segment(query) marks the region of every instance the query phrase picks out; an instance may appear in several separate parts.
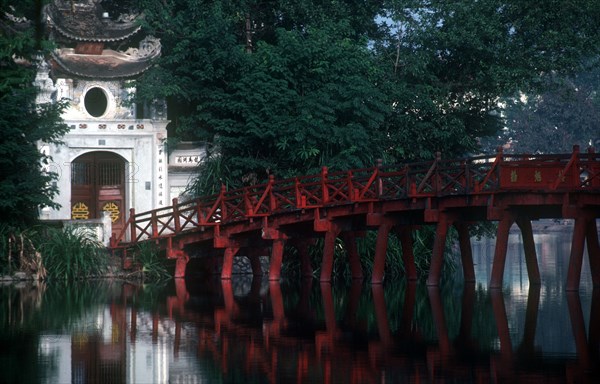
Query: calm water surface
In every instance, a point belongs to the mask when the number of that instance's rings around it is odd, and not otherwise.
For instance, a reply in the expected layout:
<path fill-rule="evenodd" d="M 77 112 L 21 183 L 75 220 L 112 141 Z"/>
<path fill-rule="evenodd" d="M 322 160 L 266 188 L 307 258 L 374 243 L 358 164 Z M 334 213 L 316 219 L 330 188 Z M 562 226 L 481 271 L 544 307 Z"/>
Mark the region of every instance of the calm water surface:
<path fill-rule="evenodd" d="M 162 286 L 104 282 L 68 285 L 6 286 L 0 289 L 0 383 L 325 383 L 534 382 L 599 383 L 600 307 L 599 291 L 593 291 L 586 253 L 580 292 L 567 294 L 564 289 L 570 246 L 570 228 L 564 231 L 535 235 L 542 285 L 529 287 L 520 236 L 511 234 L 504 288 L 500 291 L 487 291 L 495 241 L 484 239 L 473 243 L 477 283 L 464 285 L 459 279 L 446 278 L 439 288 L 428 288 L 423 283 L 387 282 L 382 286 L 321 284 L 317 281 L 271 283 L 237 275 L 232 281 L 171 281 Z"/>

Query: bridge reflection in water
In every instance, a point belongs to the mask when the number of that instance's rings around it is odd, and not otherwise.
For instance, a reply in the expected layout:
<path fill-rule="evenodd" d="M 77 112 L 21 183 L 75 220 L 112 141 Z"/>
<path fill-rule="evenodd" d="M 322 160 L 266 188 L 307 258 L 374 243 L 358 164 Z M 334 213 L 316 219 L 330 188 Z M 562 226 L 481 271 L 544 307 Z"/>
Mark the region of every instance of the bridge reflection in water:
<path fill-rule="evenodd" d="M 463 283 L 458 279 L 444 279 L 439 286 L 428 286 L 422 281 L 406 281 L 340 286 L 311 279 L 282 283 L 250 276 L 234 275 L 231 280 L 196 281 L 175 278 L 166 288 L 117 283 L 107 287 L 85 285 L 93 288 L 87 296 L 81 286 L 36 288 L 4 287 L 0 289 L 0 382 L 38 381 L 51 383 L 64 382 L 194 383 L 207 382 L 311 383 L 470 382 L 474 383 L 513 382 L 591 383 L 600 380 L 600 290 L 594 289 L 588 264 L 584 263 L 580 291 L 565 291 L 565 276 L 568 272 L 568 244 L 563 245 L 570 234 L 536 234 L 542 284 L 529 286 L 518 234 L 509 236 L 507 255 L 511 264 L 522 263 L 521 268 L 508 269 L 504 289 L 486 289 L 491 269 L 488 253 L 493 254 L 494 240 L 473 242 L 476 283 Z M 4 380 L 14 378 L 40 371 L 38 380 Z M 83 296 L 91 298 L 83 304 Z"/>
<path fill-rule="evenodd" d="M 70 356 L 72 377 L 84 378 L 83 382 L 107 381 L 196 383 L 203 382 L 327 383 L 454 382 L 558 382 L 573 383 L 598 382 L 600 375 L 600 291 L 593 288 L 588 264 L 584 264 L 582 286 L 579 292 L 564 290 L 569 257 L 561 257 L 562 235 L 546 234 L 537 240 L 542 284 L 529 286 L 516 269 L 509 270 L 504 289 L 487 289 L 490 267 L 485 257 L 494 249 L 493 241 L 474 242 L 476 282 L 456 285 L 449 278 L 439 286 L 428 286 L 423 282 L 405 281 L 375 285 L 355 283 L 348 287 L 307 279 L 294 283 L 282 283 L 249 276 L 235 276 L 230 280 L 216 280 L 200 284 L 175 278 L 166 295 L 149 294 L 146 288 L 126 284 L 110 304 L 109 317 L 100 331 L 94 329 L 91 334 L 110 334 L 109 338 L 73 337 Z M 509 257 L 524 262 L 518 234 L 509 236 Z"/>
<path fill-rule="evenodd" d="M 183 279 L 176 279 L 174 292 L 153 310 L 141 309 L 136 306 L 138 288 L 125 284 L 121 297 L 110 304 L 110 322 L 105 326 L 112 330 L 110 341 L 73 340 L 71 354 L 73 374 L 86 382 L 113 380 L 133 382 L 231 382 L 250 381 L 272 383 L 366 383 L 459 381 L 482 383 L 511 381 L 590 382 L 598 378 L 599 349 L 600 295 L 596 289 L 586 300 L 584 312 L 579 292 L 565 292 L 568 308 L 561 308 L 568 316 L 567 320 L 539 331 L 540 286 L 531 286 L 528 291 L 525 311 L 507 312 L 507 295 L 499 290 L 488 291 L 474 284 L 466 284 L 457 298 L 454 287 L 439 287 L 409 282 L 389 289 L 381 285 L 353 284 L 345 294 L 330 284 L 303 280 L 299 294 L 286 295 L 279 282 L 254 281 L 247 295 L 234 295 L 235 282 L 228 280 L 214 282 L 212 296 L 188 292 Z M 547 352 L 540 348 L 540 336 L 574 341 L 574 351 L 566 342 L 564 350 Z M 402 298 L 392 296 L 402 290 Z M 586 323 L 592 325 L 586 333 Z"/>

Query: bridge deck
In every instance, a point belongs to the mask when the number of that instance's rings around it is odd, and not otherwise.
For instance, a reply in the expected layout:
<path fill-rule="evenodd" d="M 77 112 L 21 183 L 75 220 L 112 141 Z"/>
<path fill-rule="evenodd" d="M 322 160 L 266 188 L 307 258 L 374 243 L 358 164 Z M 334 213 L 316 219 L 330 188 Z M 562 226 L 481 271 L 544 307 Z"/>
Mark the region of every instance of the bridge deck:
<path fill-rule="evenodd" d="M 428 224 L 435 225 L 437 234 L 427 284 L 436 285 L 440 278 L 446 234 L 450 224 L 457 227 L 461 241 L 463 268 L 466 281 L 474 279 L 467 224 L 478 221 L 498 221 L 498 238 L 491 281 L 491 287 L 501 287 L 508 233 L 512 223 L 517 223 L 523 233 L 530 280 L 540 282 L 530 221 L 541 218 L 575 218 L 575 225 L 567 289 L 578 289 L 584 244 L 587 239 L 594 284 L 600 285 L 600 248 L 597 235 L 596 218 L 600 217 L 600 156 L 591 150 L 582 154 L 576 146 L 572 154 L 532 155 L 498 154 L 494 157 L 484 156 L 460 159 L 443 160 L 439 155 L 431 162 L 384 166 L 331 173 L 324 167 L 321 173 L 282 180 L 271 177 L 267 183 L 229 191 L 224 188 L 218 194 L 181 202 L 174 198 L 172 206 L 141 213 L 132 210 L 124 230 L 110 240 L 112 249 L 123 249 L 144 241 L 154 241 L 167 251 L 167 256 L 177 259 L 176 277 L 183 277 L 188 259 L 185 249 L 189 246 L 201 247 L 207 252 L 223 251 L 222 279 L 230 279 L 233 256 L 242 248 L 268 247 L 271 251 L 270 279 L 279 280 L 284 243 L 296 244 L 303 263 L 303 274 L 313 274 L 304 250 L 309 239 L 319 236 L 325 238 L 320 280 L 325 282 L 331 279 L 335 238 L 342 237 L 348 249 L 354 278 L 363 278 L 358 257 L 352 244 L 358 232 L 377 229 L 378 235 L 372 282 L 381 283 L 383 279 L 388 234 L 394 230 L 402 239 L 404 261 L 409 278 L 416 278 L 412 252 L 411 231 L 418 226 Z"/>

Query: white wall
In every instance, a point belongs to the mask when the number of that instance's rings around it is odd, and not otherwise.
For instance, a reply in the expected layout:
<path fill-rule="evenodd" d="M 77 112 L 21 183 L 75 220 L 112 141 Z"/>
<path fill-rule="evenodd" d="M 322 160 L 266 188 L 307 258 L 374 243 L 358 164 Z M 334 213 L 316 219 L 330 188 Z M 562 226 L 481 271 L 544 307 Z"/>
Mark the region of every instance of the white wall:
<path fill-rule="evenodd" d="M 163 144 L 167 137 L 167 120 L 135 119 L 135 111 L 122 103 L 132 91 L 124 82 L 74 81 L 59 79 L 56 84 L 58 98 L 66 97 L 71 100 L 70 106 L 63 116 L 64 121 L 72 129 L 62 138 L 63 144 L 59 145 L 40 144 L 40 148 L 52 157 L 52 162 L 47 168 L 60 174 L 57 183 L 59 194 L 54 200 L 62 207 L 56 210 L 46 208 L 41 211 L 41 219 L 71 219 L 71 164 L 78 156 L 95 151 L 105 151 L 114 153 L 122 157 L 126 162 L 126 209 L 134 208 L 139 212 L 153 209 L 170 204 L 168 178 L 167 159 Z M 87 113 L 84 104 L 84 93 L 92 87 L 101 87 L 106 94 L 108 102 L 106 111 L 101 117 L 94 117 Z"/>

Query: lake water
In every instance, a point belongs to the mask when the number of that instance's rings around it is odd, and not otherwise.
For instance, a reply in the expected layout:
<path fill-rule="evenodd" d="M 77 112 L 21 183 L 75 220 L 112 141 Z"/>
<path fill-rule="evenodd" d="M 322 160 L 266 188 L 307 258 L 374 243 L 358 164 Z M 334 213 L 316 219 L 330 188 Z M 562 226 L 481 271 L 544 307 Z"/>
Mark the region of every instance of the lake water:
<path fill-rule="evenodd" d="M 446 276 L 439 288 L 426 287 L 424 282 L 387 281 L 382 286 L 321 284 L 316 280 L 275 283 L 236 275 L 232 280 L 170 281 L 161 286 L 102 281 L 65 285 L 13 285 L 0 287 L 0 383 L 326 383 L 539 382 L 564 383 L 600 382 L 600 299 L 598 290 L 593 291 L 586 252 L 580 292 L 566 293 L 565 283 L 570 247 L 570 230 L 535 235 L 542 285 L 529 287 L 520 235 L 511 233 L 503 290 L 487 291 L 495 240 L 473 241 L 477 283 L 468 285 Z"/>

